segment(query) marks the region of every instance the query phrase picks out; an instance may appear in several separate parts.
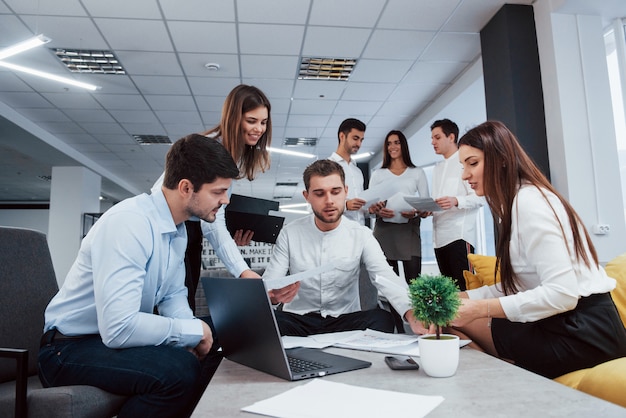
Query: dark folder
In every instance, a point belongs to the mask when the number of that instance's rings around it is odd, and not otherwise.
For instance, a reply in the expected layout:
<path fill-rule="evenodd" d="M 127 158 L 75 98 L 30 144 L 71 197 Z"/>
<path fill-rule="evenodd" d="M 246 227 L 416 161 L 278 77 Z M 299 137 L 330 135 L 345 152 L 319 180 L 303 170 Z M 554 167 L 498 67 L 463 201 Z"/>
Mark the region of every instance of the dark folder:
<path fill-rule="evenodd" d="M 232 235 L 238 230 L 252 230 L 254 233 L 252 240 L 256 242 L 260 242 L 275 243 L 278 235 L 284 223 L 284 218 L 276 216 L 269 215 L 269 210 L 279 210 L 279 203 L 275 201 L 233 194 L 230 199 L 230 203 L 226 207 L 225 215 L 227 228 Z"/>

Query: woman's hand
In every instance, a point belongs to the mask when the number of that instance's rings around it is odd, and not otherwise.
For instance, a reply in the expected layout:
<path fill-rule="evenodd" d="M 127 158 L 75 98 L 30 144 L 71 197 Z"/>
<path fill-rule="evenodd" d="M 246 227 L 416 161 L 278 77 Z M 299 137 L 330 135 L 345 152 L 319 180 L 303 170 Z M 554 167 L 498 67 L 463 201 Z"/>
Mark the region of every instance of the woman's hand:
<path fill-rule="evenodd" d="M 237 246 L 245 246 L 249 245 L 250 241 L 251 241 L 254 234 L 254 231 L 250 230 L 245 231 L 241 230 L 237 230 L 233 236 L 233 240 L 234 240 Z"/>

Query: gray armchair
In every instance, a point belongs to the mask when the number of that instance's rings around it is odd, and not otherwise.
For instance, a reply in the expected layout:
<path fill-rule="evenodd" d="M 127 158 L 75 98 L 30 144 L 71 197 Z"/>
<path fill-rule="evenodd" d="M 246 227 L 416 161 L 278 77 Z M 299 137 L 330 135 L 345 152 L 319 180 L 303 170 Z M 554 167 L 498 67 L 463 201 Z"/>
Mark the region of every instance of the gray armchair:
<path fill-rule="evenodd" d="M 70 386 L 50 388 L 42 388 L 37 373 L 37 362 L 39 343 L 43 328 L 45 307 L 58 290 L 58 287 L 45 234 L 36 231 L 18 228 L 0 227 L 0 417 L 110 417 L 116 415 L 126 398 L 122 396 L 112 394 L 91 386 Z"/>

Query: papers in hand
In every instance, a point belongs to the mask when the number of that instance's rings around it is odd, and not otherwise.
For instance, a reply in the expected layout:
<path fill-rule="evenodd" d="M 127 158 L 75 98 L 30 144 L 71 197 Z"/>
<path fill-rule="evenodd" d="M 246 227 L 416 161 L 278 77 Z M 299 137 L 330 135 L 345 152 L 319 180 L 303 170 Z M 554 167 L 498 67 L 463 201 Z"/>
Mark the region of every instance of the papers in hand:
<path fill-rule="evenodd" d="M 330 262 L 326 264 L 313 269 L 287 276 L 275 278 L 268 278 L 264 277 L 263 280 L 267 291 L 274 289 L 280 289 L 293 283 L 304 280 L 322 273 L 327 272 L 335 268 L 335 262 Z"/>
<path fill-rule="evenodd" d="M 362 387 L 329 381 L 324 379 L 315 379 L 307 383 L 296 387 L 278 395 L 242 408 L 243 411 L 274 417 L 303 418 L 319 417 L 332 418 L 356 417 L 369 418 L 378 418 L 388 416 L 399 416 L 424 417 L 443 402 L 444 398 L 440 396 L 428 396 Z"/>
<path fill-rule="evenodd" d="M 408 223 L 409 219 L 402 216 L 401 212 L 413 211 L 413 207 L 406 200 L 407 197 L 412 197 L 406 195 L 402 193 L 396 193 L 387 200 L 385 207 L 394 211 L 394 217 L 390 218 L 382 218 L 382 220 L 386 222 L 397 223 Z"/>
<path fill-rule="evenodd" d="M 411 205 L 411 206 L 419 211 L 424 212 L 428 212 L 441 211 L 443 210 L 432 198 L 428 197 L 421 197 L 405 196 L 405 201 Z"/>

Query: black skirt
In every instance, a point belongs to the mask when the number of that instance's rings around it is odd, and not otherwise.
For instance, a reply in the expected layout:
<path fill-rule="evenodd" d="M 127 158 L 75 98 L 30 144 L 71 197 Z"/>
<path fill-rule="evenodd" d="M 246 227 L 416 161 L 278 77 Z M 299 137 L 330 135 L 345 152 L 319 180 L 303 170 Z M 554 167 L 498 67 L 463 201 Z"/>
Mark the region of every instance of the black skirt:
<path fill-rule="evenodd" d="M 626 356 L 626 331 L 609 293 L 580 298 L 575 310 L 566 312 L 534 322 L 525 323 L 513 322 L 506 319 L 492 319 L 492 335 L 499 357 L 514 361 L 516 365 L 549 378 L 554 378 L 573 371 L 592 367 L 613 359 Z"/>

